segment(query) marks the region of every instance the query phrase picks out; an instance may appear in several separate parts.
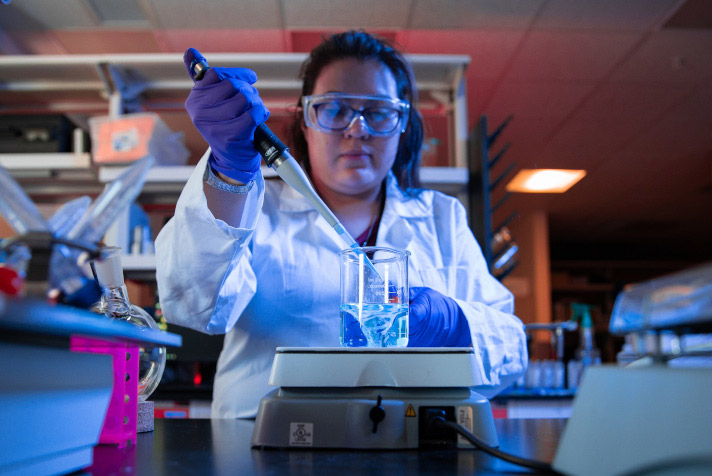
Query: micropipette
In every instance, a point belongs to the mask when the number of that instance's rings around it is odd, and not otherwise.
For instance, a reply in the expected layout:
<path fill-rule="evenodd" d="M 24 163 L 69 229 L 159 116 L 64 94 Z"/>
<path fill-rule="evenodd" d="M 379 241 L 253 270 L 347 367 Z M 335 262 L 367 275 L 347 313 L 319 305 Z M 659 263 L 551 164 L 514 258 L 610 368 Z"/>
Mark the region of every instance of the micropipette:
<path fill-rule="evenodd" d="M 264 123 L 257 127 L 254 134 L 254 141 L 255 147 L 264 159 L 266 164 L 271 168 L 290 186 L 298 192 L 313 205 L 318 212 L 336 232 L 346 245 L 358 253 L 362 253 L 358 244 L 343 226 L 332 212 L 318 195 L 314 189 L 306 174 L 289 152 L 287 148 Z M 196 81 L 202 80 L 209 67 L 205 58 L 197 55 L 190 64 L 190 71 Z M 366 255 L 364 253 L 364 260 L 366 265 L 379 276 L 380 276 Z"/>

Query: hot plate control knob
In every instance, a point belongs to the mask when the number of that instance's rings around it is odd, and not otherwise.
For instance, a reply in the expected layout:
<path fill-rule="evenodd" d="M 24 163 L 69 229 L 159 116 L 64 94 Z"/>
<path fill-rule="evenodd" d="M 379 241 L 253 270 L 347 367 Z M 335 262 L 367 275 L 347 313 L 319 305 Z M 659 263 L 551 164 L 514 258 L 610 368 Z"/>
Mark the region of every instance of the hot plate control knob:
<path fill-rule="evenodd" d="M 382 396 L 378 394 L 376 405 L 372 407 L 369 413 L 369 417 L 373 423 L 373 427 L 372 432 L 376 434 L 378 424 L 385 418 L 386 414 L 384 409 L 381 405 L 382 401 Z"/>

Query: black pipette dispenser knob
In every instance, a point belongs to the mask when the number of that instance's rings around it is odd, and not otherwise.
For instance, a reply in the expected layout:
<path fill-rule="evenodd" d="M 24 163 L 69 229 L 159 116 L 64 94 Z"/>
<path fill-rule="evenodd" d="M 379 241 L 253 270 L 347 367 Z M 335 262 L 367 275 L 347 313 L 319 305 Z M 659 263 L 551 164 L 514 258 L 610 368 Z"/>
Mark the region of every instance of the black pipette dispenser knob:
<path fill-rule="evenodd" d="M 209 66 L 204 58 L 201 57 L 193 59 L 190 66 L 190 70 L 193 74 L 193 79 L 197 81 L 202 79 L 209 68 Z"/>
<path fill-rule="evenodd" d="M 256 149 L 263 157 L 267 165 L 272 167 L 273 163 L 289 148 L 264 124 L 260 124 L 256 129 L 254 135 L 254 144 Z"/>

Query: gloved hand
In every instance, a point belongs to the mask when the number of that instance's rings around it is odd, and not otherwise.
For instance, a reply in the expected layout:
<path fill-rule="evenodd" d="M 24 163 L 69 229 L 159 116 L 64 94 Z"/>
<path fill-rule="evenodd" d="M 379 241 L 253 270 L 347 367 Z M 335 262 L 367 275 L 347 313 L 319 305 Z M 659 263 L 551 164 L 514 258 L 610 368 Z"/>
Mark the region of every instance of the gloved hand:
<path fill-rule="evenodd" d="M 454 300 L 430 288 L 424 287 L 414 287 L 409 289 L 409 347 L 471 347 L 472 343 L 469 325 L 461 309 Z"/>
<path fill-rule="evenodd" d="M 257 79 L 256 73 L 250 69 L 210 67 L 202 79 L 196 82 L 184 104 L 193 123 L 212 149 L 210 164 L 215 170 L 229 177 L 244 183 L 253 180 L 259 169 L 261 158 L 254 146 L 254 130 L 269 117 L 269 113 L 253 85 Z M 203 59 L 202 55 L 194 48 L 189 48 L 184 55 L 184 62 L 190 75 L 194 79 L 189 67 L 194 59 Z"/>

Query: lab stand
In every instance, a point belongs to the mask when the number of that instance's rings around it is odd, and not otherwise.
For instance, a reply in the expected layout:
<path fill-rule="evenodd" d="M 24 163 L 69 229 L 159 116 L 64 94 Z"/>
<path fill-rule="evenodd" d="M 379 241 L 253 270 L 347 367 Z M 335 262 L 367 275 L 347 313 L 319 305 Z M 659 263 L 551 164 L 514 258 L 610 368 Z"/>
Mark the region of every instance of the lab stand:
<path fill-rule="evenodd" d="M 133 362 L 137 370 L 137 344 L 180 346 L 180 337 L 172 334 L 140 328 L 129 323 L 113 320 L 101 315 L 62 305 L 50 305 L 38 300 L 0 297 L 0 359 L 3 363 L 3 378 L 0 384 L 0 419 L 3 431 L 0 437 L 0 471 L 16 474 L 40 474 L 61 473 L 79 469 L 91 464 L 93 448 L 99 441 L 109 404 L 120 389 L 115 380 L 115 365 Z M 70 340 L 77 337 L 100 339 L 119 346 L 123 343 L 127 345 L 123 361 L 115 361 L 106 353 L 87 353 L 82 349 L 70 350 Z M 125 414 L 117 424 L 129 431 L 118 435 L 136 441 L 136 415 Z M 133 382 L 134 392 L 126 391 L 126 395 L 116 395 L 120 404 L 136 405 L 136 374 L 126 369 L 127 385 Z"/>

